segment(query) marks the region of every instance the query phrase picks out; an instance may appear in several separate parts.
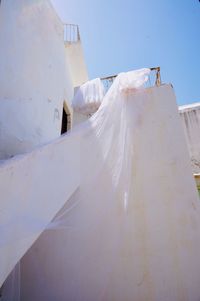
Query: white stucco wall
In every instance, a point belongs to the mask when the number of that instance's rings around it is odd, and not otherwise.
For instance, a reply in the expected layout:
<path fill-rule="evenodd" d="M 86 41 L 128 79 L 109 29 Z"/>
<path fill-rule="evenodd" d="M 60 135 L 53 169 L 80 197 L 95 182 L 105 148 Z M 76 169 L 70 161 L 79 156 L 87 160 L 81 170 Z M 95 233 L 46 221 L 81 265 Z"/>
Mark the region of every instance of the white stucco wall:
<path fill-rule="evenodd" d="M 199 230 L 200 226 L 200 207 L 194 179 L 192 173 L 189 157 L 182 127 L 178 113 L 174 92 L 170 85 L 165 85 L 148 89 L 145 102 L 139 103 L 144 99 L 136 96 L 129 101 L 139 102 L 136 104 L 138 119 L 133 129 L 134 141 L 134 168 L 132 181 L 134 189 L 134 196 L 129 205 L 129 210 L 126 217 L 122 207 L 118 210 L 119 220 L 124 216 L 125 227 L 130 213 L 132 220 L 131 225 L 135 226 L 130 232 L 132 236 L 122 237 L 122 245 L 118 246 L 122 253 L 119 265 L 112 270 L 109 284 L 115 289 L 103 292 L 103 300 L 127 301 L 134 300 L 169 301 L 188 300 L 198 300 L 200 296 L 199 280 L 200 276 L 200 263 L 198 259 L 200 244 Z M 70 282 L 70 272 L 65 270 L 67 246 L 70 241 L 67 230 L 57 230 L 53 232 L 45 232 L 28 252 L 22 262 L 22 283 L 21 291 L 23 300 L 35 301 L 68 300 L 68 278 Z M 86 298 L 77 292 L 77 300 L 95 300 Z M 86 283 L 89 277 L 86 276 L 85 285 L 86 291 L 90 291 L 90 283 Z M 126 265 L 127 274 L 121 273 Z M 80 279 L 77 274 L 77 291 Z M 99 254 L 97 260 L 101 260 L 101 254 Z M 94 244 L 91 240 L 91 250 Z M 132 240 L 132 249 L 130 246 Z M 73 284 L 76 289 L 76 283 Z"/>
<path fill-rule="evenodd" d="M 65 49 L 67 58 L 69 58 L 68 62 L 69 64 L 69 68 L 72 79 L 72 80 L 74 87 L 78 87 L 84 83 L 88 80 L 88 74 L 84 57 L 81 41 L 79 39 L 79 41 L 71 43 L 65 43 Z"/>
<path fill-rule="evenodd" d="M 200 173 L 200 103 L 189 104 L 191 105 L 180 106 L 179 108 L 179 112 L 181 119 L 185 135 L 188 148 L 190 154 L 193 171 L 195 173 Z"/>
<path fill-rule="evenodd" d="M 0 287 L 14 267 L 33 243 L 39 236 L 43 230 L 65 203 L 79 185 L 80 181 L 79 177 L 80 165 L 79 156 L 80 158 L 80 141 L 78 136 L 69 136 L 67 135 L 26 155 L 17 156 L 0 164 L 0 192 L 1 190 L 0 206 Z"/>
<path fill-rule="evenodd" d="M 0 159 L 4 159 L 19 153 L 25 152 L 42 143 L 52 140 L 60 135 L 63 105 L 63 101 L 71 101 L 73 94 L 73 86 L 67 60 L 63 37 L 63 25 L 57 16 L 52 6 L 48 0 L 2 0 L 0 12 L 0 117 Z"/>
<path fill-rule="evenodd" d="M 73 84 L 75 90 L 74 90 L 76 93 L 76 88 L 80 86 L 84 83 L 88 81 L 88 74 L 83 51 L 81 40 L 71 43 L 65 43 L 66 59 L 67 57 L 70 72 Z M 72 125 L 74 126 L 83 122 L 88 119 L 88 116 L 83 115 L 79 113 L 73 112 L 72 119 Z"/>

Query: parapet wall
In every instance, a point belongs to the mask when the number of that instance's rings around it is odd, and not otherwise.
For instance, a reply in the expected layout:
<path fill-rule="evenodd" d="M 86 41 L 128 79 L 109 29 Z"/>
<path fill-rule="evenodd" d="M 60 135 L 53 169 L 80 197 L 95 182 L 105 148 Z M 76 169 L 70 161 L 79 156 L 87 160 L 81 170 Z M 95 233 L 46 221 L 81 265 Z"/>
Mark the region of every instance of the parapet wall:
<path fill-rule="evenodd" d="M 179 112 L 183 126 L 190 156 L 192 165 L 193 173 L 196 174 L 200 173 L 200 103 L 196 103 L 188 105 L 179 107 Z"/>

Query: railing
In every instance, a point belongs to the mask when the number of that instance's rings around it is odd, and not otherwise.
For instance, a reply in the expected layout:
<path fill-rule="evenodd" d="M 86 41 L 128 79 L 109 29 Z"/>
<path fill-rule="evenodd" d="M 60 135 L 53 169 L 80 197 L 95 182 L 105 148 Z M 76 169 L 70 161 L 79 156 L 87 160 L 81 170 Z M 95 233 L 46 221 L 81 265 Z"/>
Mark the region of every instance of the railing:
<path fill-rule="evenodd" d="M 155 71 L 156 77 L 155 85 L 158 86 L 162 85 L 161 84 L 161 80 L 160 67 L 154 67 L 149 69 L 152 71 Z"/>
<path fill-rule="evenodd" d="M 80 41 L 80 34 L 78 25 L 72 24 L 64 24 L 64 42 L 67 43 L 78 43 L 76 42 Z"/>
<path fill-rule="evenodd" d="M 161 84 L 161 78 L 160 71 L 160 67 L 154 67 L 152 68 L 148 68 L 153 72 L 155 72 L 155 84 L 156 86 L 160 86 Z M 117 76 L 118 75 L 111 75 L 113 76 L 109 76 L 101 78 L 101 79 L 103 82 L 106 89 L 108 89 L 112 84 L 114 80 Z M 151 78 L 150 80 L 150 85 L 151 83 Z"/>

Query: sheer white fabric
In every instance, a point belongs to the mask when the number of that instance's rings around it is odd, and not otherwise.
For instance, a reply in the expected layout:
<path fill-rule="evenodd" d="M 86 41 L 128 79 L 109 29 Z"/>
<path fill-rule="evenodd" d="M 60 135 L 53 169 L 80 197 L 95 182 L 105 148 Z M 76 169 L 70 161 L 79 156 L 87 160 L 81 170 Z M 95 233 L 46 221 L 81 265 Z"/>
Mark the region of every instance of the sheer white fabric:
<path fill-rule="evenodd" d="M 148 81 L 148 77 L 150 73 L 150 69 L 145 68 L 137 70 L 119 74 L 110 89 L 107 93 L 98 111 L 87 121 L 74 129 L 71 134 L 79 133 L 81 137 L 81 167 L 80 171 L 81 175 L 81 184 L 79 189 L 72 198 L 74 200 L 66 203 L 67 209 L 63 210 L 47 228 L 55 228 L 66 223 L 68 218 L 63 218 L 69 211 L 71 207 L 68 205 L 71 203 L 73 209 L 85 196 L 84 192 L 94 195 L 89 198 L 88 202 L 92 202 L 91 205 L 103 207 L 101 199 L 104 192 L 109 204 L 111 199 L 115 200 L 116 196 L 115 193 L 119 193 L 118 197 L 122 200 L 122 203 L 125 209 L 128 201 L 128 193 L 130 189 L 131 173 L 131 158 L 133 158 L 133 149 L 132 132 L 135 125 L 140 117 L 141 112 L 141 108 L 130 102 L 129 95 L 134 93 L 142 98 L 143 85 Z M 93 187 L 96 187 L 98 191 L 93 191 Z M 110 192 L 105 191 L 106 186 Z M 140 105 L 142 107 L 142 100 Z M 100 199 L 98 198 L 99 193 Z"/>
<path fill-rule="evenodd" d="M 41 260 L 32 248 L 24 261 L 25 267 L 29 261 L 32 274 L 32 267 L 36 268 L 34 262 L 40 262 L 36 279 L 43 285 L 38 290 L 50 300 L 78 300 L 82 301 L 115 300 L 126 300 L 133 295 L 130 280 L 134 272 L 126 258 L 133 260 L 134 248 L 134 241 L 128 239 L 134 230 L 132 226 L 132 216 L 129 211 L 132 205 L 131 201 L 134 190 L 132 179 L 134 151 L 134 140 L 133 129 L 140 118 L 141 108 L 134 104 L 133 91 L 136 96 L 141 98 L 140 107 L 143 103 L 142 85 L 148 80 L 149 68 L 119 75 L 106 95 L 102 104 L 97 112 L 85 123 L 76 128 L 72 134 L 81 133 L 81 183 L 79 188 L 50 225 L 44 236 L 51 237 L 50 229 L 54 229 L 53 234 L 55 241 L 50 237 L 51 253 L 56 255 L 50 259 L 53 271 L 52 277 L 63 274 L 64 284 L 59 277 L 59 287 L 55 288 L 56 292 L 51 290 L 41 268 Z M 59 235 L 64 236 L 59 246 Z M 53 245 L 57 245 L 58 254 L 54 250 Z M 35 300 L 40 297 L 36 294 Z M 129 249 L 131 253 L 127 256 Z"/>
<path fill-rule="evenodd" d="M 58 252 L 53 251 L 54 247 L 51 243 L 51 249 L 46 250 L 47 254 L 56 254 L 48 264 L 53 266 L 54 273 L 50 276 L 58 278 L 59 273 L 63 274 L 64 283 L 60 280 L 60 290 L 57 286 L 53 291 L 46 280 L 38 251 L 34 252 L 34 246 L 21 262 L 24 271 L 30 263 L 30 271 L 38 282 L 38 289 L 31 292 L 29 296 L 23 297 L 24 300 L 39 300 L 40 296 L 46 296 L 47 300 L 78 300 L 82 301 L 119 300 L 128 300 L 133 295 L 130 280 L 134 273 L 129 260 L 125 260 L 135 255 L 134 242 L 128 238 L 134 230 L 132 226 L 132 216 L 129 211 L 131 207 L 131 201 L 134 190 L 132 179 L 134 151 L 134 139 L 133 130 L 140 119 L 141 108 L 145 99 L 142 87 L 148 79 L 150 69 L 142 69 L 136 71 L 120 74 L 115 80 L 112 86 L 106 95 L 98 111 L 87 121 L 73 130 L 70 135 L 81 135 L 81 148 L 80 187 L 66 203 L 65 207 L 59 212 L 54 220 L 46 229 L 44 235 L 54 235 Z M 133 94 L 141 99 L 139 107 L 134 103 Z M 64 235 L 65 247 L 59 239 L 60 232 Z M 36 225 L 31 226 L 30 233 L 40 226 L 36 220 Z M 64 255 L 64 265 L 61 259 Z M 26 287 L 26 282 L 21 284 Z M 39 245 L 36 249 L 41 250 Z M 27 277 L 23 277 L 24 282 Z M 131 252 L 128 256 L 127 252 Z"/>
<path fill-rule="evenodd" d="M 73 100 L 72 101 L 72 106 L 75 112 L 87 115 L 91 114 L 97 111 L 97 110 L 101 104 L 105 94 L 104 86 L 99 78 L 98 78 L 87 82 L 78 88 Z"/>

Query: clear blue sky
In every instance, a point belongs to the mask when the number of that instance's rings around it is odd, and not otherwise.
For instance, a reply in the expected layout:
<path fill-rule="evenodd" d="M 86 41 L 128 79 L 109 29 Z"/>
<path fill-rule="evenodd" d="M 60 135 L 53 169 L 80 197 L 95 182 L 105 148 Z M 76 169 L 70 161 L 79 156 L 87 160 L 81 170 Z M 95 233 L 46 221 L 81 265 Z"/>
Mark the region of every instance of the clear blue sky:
<path fill-rule="evenodd" d="M 72 23 L 79 24 L 86 61 L 90 78 L 105 76 L 138 68 L 160 66 L 161 70 L 162 81 L 167 83 L 171 82 L 175 88 L 178 104 L 183 104 L 195 102 L 200 102 L 200 2 L 196 0 L 102 0 L 52 0 L 53 3 L 61 19 L 67 23 Z"/>

